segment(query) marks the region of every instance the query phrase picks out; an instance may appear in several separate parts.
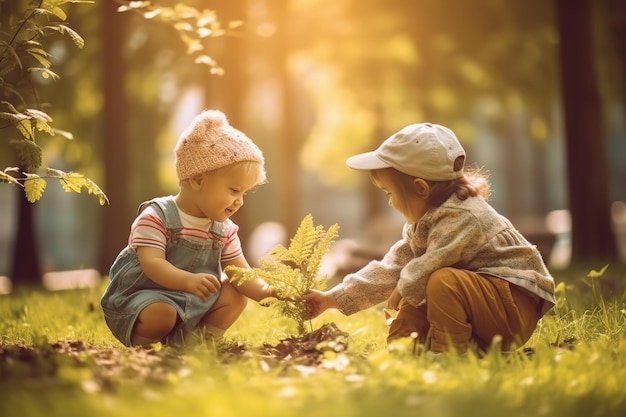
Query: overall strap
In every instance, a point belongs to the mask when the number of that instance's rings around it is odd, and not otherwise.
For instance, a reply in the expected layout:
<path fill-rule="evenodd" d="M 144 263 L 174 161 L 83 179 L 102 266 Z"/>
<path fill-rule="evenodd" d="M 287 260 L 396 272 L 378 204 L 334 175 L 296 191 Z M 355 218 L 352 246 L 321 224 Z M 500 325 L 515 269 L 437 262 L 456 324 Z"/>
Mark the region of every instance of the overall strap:
<path fill-rule="evenodd" d="M 221 250 L 225 245 L 224 241 L 223 230 L 223 223 L 214 221 L 211 224 L 210 233 L 213 239 L 213 248 Z"/>
<path fill-rule="evenodd" d="M 183 228 L 175 201 L 174 196 L 167 196 L 165 197 L 158 197 L 145 202 L 140 205 L 138 210 L 139 212 L 149 205 L 153 205 L 157 207 L 161 213 L 161 217 L 164 221 L 165 226 L 167 230 L 173 230 L 177 231 Z"/>

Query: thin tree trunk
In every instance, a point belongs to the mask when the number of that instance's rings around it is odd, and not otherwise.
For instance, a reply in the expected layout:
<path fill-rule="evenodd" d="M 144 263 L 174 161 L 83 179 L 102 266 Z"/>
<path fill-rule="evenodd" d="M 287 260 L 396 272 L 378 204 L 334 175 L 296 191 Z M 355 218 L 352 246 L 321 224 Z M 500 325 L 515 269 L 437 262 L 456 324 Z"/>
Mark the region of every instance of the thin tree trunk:
<path fill-rule="evenodd" d="M 10 275 L 15 286 L 28 286 L 41 284 L 41 268 L 34 224 L 34 205 L 27 200 L 23 192 L 17 197 L 18 205 L 18 225 L 13 255 L 12 271 Z"/>
<path fill-rule="evenodd" d="M 129 171 L 128 140 L 126 131 L 127 103 L 125 92 L 125 66 L 123 54 L 127 14 L 117 12 L 118 3 L 106 0 L 103 4 L 103 19 L 102 32 L 104 103 L 103 110 L 104 118 L 103 145 L 102 152 L 105 169 L 105 179 L 104 190 L 110 201 L 110 205 L 105 207 L 103 235 L 103 241 L 99 268 L 101 273 L 107 273 L 111 264 L 119 252 L 127 242 L 129 228 L 135 213 L 130 210 L 127 188 L 127 176 Z"/>
<path fill-rule="evenodd" d="M 212 40 L 209 54 L 215 57 L 219 66 L 225 70 L 223 75 L 214 75 L 204 74 L 205 100 L 207 107 L 222 110 L 226 115 L 231 125 L 249 135 L 244 125 L 243 109 L 248 88 L 247 67 L 247 36 L 228 35 Z M 242 20 L 246 26 L 247 0 L 231 0 L 227 2 L 217 1 L 206 5 L 216 12 L 220 21 L 224 26 L 230 21 Z M 245 205 L 231 218 L 239 227 L 239 237 L 244 243 L 248 240 L 251 233 L 250 214 L 252 207 Z"/>
<path fill-rule="evenodd" d="M 274 10 L 277 24 L 277 50 L 274 63 L 276 67 L 282 94 L 282 104 L 281 108 L 282 124 L 279 134 L 278 142 L 281 150 L 281 156 L 280 165 L 282 170 L 280 174 L 281 188 L 281 206 L 283 210 L 283 223 L 289 237 L 294 235 L 300 223 L 299 204 L 298 169 L 298 162 L 299 142 L 296 134 L 292 80 L 288 64 L 288 58 L 291 47 L 290 18 L 290 1 L 271 1 Z"/>
<path fill-rule="evenodd" d="M 622 74 L 621 85 L 622 103 L 626 106 L 626 79 L 623 77 L 626 73 L 626 2 L 623 0 L 609 0 L 604 3 L 607 8 L 606 12 L 609 19 L 609 28 L 611 36 L 614 42 L 614 46 L 618 62 L 619 69 L 619 73 Z"/>
<path fill-rule="evenodd" d="M 601 104 L 593 64 L 592 0 L 556 0 L 558 26 L 560 34 L 560 54 L 567 151 L 569 203 L 572 217 L 572 262 L 579 262 L 617 259 L 617 252 L 610 219 L 610 205 L 605 138 Z"/>

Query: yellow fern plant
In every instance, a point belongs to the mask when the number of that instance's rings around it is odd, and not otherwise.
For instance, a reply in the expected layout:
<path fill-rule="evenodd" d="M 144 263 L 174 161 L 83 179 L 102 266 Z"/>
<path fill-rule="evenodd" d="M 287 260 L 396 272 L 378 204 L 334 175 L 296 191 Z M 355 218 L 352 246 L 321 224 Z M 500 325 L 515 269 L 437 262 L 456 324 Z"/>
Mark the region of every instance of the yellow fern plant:
<path fill-rule="evenodd" d="M 305 332 L 304 320 L 306 309 L 303 296 L 313 289 L 324 290 L 328 279 L 325 275 L 318 275 L 322 259 L 338 235 L 339 226 L 335 224 L 326 229 L 320 225 L 315 225 L 311 214 L 307 214 L 301 222 L 288 248 L 279 244 L 271 250 L 268 255 L 260 260 L 260 266 L 248 269 L 234 266 L 226 267 L 226 272 L 233 271 L 232 280 L 237 286 L 248 280 L 256 278 L 263 278 L 274 290 L 275 296 L 261 300 L 260 304 L 277 309 L 280 315 L 297 320 L 299 335 Z"/>

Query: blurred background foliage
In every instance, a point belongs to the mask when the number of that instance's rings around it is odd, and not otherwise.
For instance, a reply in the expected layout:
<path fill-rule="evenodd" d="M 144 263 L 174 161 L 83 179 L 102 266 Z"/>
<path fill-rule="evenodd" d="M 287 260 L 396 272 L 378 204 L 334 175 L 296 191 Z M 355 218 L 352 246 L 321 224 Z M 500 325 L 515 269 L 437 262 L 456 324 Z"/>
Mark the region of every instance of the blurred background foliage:
<path fill-rule="evenodd" d="M 155 196 L 178 192 L 172 151 L 178 135 L 199 110 L 217 107 L 225 112 L 233 125 L 246 133 L 264 150 L 270 182 L 251 195 L 236 217 L 244 244 L 252 250 L 253 230 L 266 221 L 284 226 L 284 236 L 292 236 L 301 219 L 309 212 L 324 226 L 339 222 L 341 238 L 354 239 L 378 253 L 399 236 L 400 219 L 387 207 L 385 196 L 373 188 L 366 175 L 348 169 L 343 161 L 351 154 L 372 149 L 404 125 L 420 121 L 438 122 L 453 129 L 467 150 L 470 164 L 483 166 L 492 174 L 492 204 L 525 232 L 539 240 L 547 236 L 568 245 L 567 225 L 551 230 L 544 221 L 548 214 L 569 209 L 565 133 L 556 0 L 475 0 L 471 2 L 432 0 L 190 0 L 182 2 L 193 9 L 214 11 L 223 31 L 203 39 L 204 52 L 214 61 L 199 63 L 176 29 L 152 15 L 117 10 L 125 1 L 97 0 L 92 4 L 67 4 L 68 24 L 86 40 L 81 51 L 63 39 L 51 40 L 50 49 L 60 80 L 48 82 L 41 91 L 56 127 L 73 132 L 74 141 L 52 139 L 43 144 L 45 164 L 80 172 L 97 182 L 110 199 L 110 206 L 101 207 L 88 196 L 69 195 L 51 186 L 34 208 L 36 253 L 25 253 L 15 246 L 22 191 L 6 185 L 0 186 L 0 246 L 0 274 L 28 280 L 13 272 L 18 264 L 40 263 L 39 272 L 92 267 L 105 274 L 114 257 L 126 243 L 129 228 L 139 203 Z M 624 221 L 624 206 L 613 202 L 626 201 L 625 59 L 626 10 L 619 0 L 592 0 L 593 62 L 601 104 L 602 125 L 593 141 L 603 142 L 607 174 L 607 192 L 616 219 Z M 0 145 L 0 167 L 12 166 L 12 154 Z M 178 1 L 153 1 L 157 7 L 174 7 Z"/>

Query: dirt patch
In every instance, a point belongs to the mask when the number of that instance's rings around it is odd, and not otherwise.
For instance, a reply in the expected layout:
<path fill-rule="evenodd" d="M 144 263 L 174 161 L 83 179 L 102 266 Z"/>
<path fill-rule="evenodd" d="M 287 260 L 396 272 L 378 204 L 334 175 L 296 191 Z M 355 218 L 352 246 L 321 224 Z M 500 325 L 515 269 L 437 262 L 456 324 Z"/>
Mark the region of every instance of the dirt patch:
<path fill-rule="evenodd" d="M 149 349 L 141 348 L 123 349 L 98 347 L 79 341 L 62 340 L 53 343 L 36 346 L 16 345 L 0 345 L 0 379 L 56 377 L 62 368 L 78 369 L 82 368 L 91 369 L 91 378 L 101 390 L 112 386 L 114 380 L 125 379 L 140 381 L 161 382 L 166 381 L 169 375 L 184 367 L 184 352 L 173 349 Z M 281 339 L 277 345 L 265 344 L 259 347 L 250 347 L 237 342 L 229 342 L 217 347 L 216 352 L 219 359 L 226 363 L 248 355 L 256 355 L 268 366 L 272 367 L 287 364 L 310 366 L 318 366 L 324 354 L 329 351 L 341 352 L 346 350 L 348 334 L 342 331 L 333 323 L 329 323 L 307 334 Z"/>
<path fill-rule="evenodd" d="M 259 350 L 261 356 L 268 361 L 273 362 L 288 362 L 308 366 L 315 366 L 319 365 L 324 354 L 329 351 L 340 353 L 348 348 L 347 341 L 348 334 L 342 331 L 333 323 L 328 323 L 316 330 L 301 336 L 287 338 L 282 340 L 276 345 L 264 344 Z"/>

